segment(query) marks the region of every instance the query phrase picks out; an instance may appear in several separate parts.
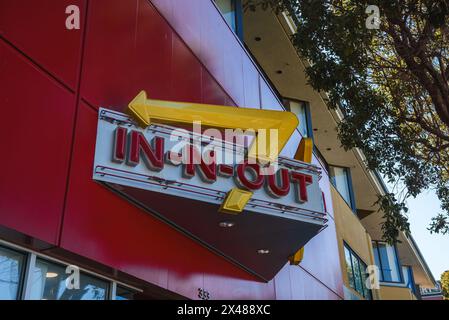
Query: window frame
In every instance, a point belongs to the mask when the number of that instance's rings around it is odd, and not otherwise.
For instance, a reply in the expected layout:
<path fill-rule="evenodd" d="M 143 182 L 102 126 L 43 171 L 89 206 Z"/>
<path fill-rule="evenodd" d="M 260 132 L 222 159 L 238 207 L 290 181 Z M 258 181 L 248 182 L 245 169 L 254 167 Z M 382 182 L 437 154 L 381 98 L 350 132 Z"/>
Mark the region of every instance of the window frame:
<path fill-rule="evenodd" d="M 329 172 L 330 166 L 327 161 L 323 155 L 317 147 L 315 143 L 311 112 L 310 102 L 303 100 L 293 98 L 289 97 L 282 97 L 282 102 L 285 110 L 292 112 L 291 110 L 290 103 L 291 101 L 299 103 L 303 103 L 305 111 L 307 137 L 312 139 L 313 143 L 313 150 L 314 154 L 327 172 Z M 299 129 L 295 129 L 301 134 L 302 135 L 299 131 Z"/>
<path fill-rule="evenodd" d="M 27 267 L 28 261 L 28 257 L 26 253 L 9 246 L 4 245 L 1 241 L 0 243 L 0 250 L 3 249 L 6 251 L 11 251 L 18 254 L 22 256 L 23 260 L 20 266 L 20 268 L 18 278 L 18 283 L 16 296 L 14 300 L 20 300 L 23 295 L 23 293 L 25 289 L 25 282 Z"/>
<path fill-rule="evenodd" d="M 80 268 L 79 267 L 80 273 L 80 278 L 84 275 L 90 278 L 104 283 L 105 287 L 105 290 L 104 301 L 108 300 L 111 295 L 111 282 L 107 279 L 103 278 L 96 274 L 86 272 Z M 36 267 L 36 263 L 41 262 L 49 264 L 58 267 L 62 269 L 64 269 L 69 265 L 66 263 L 56 262 L 46 258 L 39 256 L 37 256 L 32 271 L 33 273 Z M 31 290 L 32 286 L 30 285 L 29 289 Z M 31 276 L 31 280 L 33 280 L 32 275 Z"/>
<path fill-rule="evenodd" d="M 310 103 L 306 101 L 303 100 L 286 97 L 285 96 L 282 100 L 284 106 L 286 110 L 296 114 L 296 113 L 291 110 L 290 102 L 293 102 L 298 103 L 303 105 L 305 111 L 306 127 L 307 137 L 312 139 L 313 142 L 314 140 L 313 134 L 312 119 L 310 109 Z M 299 132 L 298 128 L 295 129 Z M 301 135 L 302 137 L 302 133 L 300 133 Z"/>
<path fill-rule="evenodd" d="M 348 167 L 341 166 L 335 165 L 329 165 L 329 176 L 331 183 L 335 188 L 343 199 L 348 205 L 355 214 L 356 212 L 356 207 L 354 191 L 352 181 L 351 169 Z M 333 174 L 333 168 L 339 168 L 344 170 L 346 174 L 348 187 L 349 197 L 349 204 L 340 192 L 336 184 L 334 172 Z"/>
<path fill-rule="evenodd" d="M 41 259 L 49 262 L 67 267 L 70 263 L 52 257 L 44 254 L 39 253 L 33 250 L 16 245 L 0 239 L 0 247 L 17 252 L 24 255 L 24 261 L 22 269 L 22 273 L 19 286 L 19 291 L 16 300 L 30 300 L 32 278 L 32 274 L 34 270 L 37 259 Z M 78 266 L 80 272 L 94 278 L 107 282 L 107 293 L 104 300 L 115 300 L 116 289 L 117 285 L 139 293 L 143 292 L 143 290 L 128 284 L 113 279 L 108 277 Z"/>
<path fill-rule="evenodd" d="M 399 256 L 396 244 L 392 245 L 390 245 L 383 241 L 376 240 L 372 240 L 373 246 L 373 254 L 377 254 L 377 256 L 380 266 L 378 266 L 379 270 L 380 277 L 379 281 L 382 283 L 401 284 L 405 284 L 405 282 L 402 267 L 399 260 Z M 379 244 L 385 245 L 386 247 L 388 246 L 393 247 L 395 255 L 395 262 L 397 269 L 398 267 L 398 272 L 400 280 L 398 281 L 386 281 L 383 272 L 382 261 L 381 256 L 379 250 Z"/>
<path fill-rule="evenodd" d="M 412 292 L 412 293 L 416 295 L 417 294 L 417 290 L 412 267 L 408 265 L 402 265 L 402 270 L 404 273 L 404 269 L 405 269 L 407 273 L 407 277 L 409 278 L 410 286 L 405 281 L 405 276 L 404 279 L 404 283 Z"/>
<path fill-rule="evenodd" d="M 243 26 L 243 9 L 242 0 L 228 0 L 230 3 L 234 13 L 233 16 L 234 16 L 235 30 L 227 23 L 226 19 L 224 19 L 226 23 L 228 26 L 237 36 L 242 42 L 244 41 Z M 215 0 L 214 0 L 213 3 L 222 16 L 224 17 L 218 5 Z"/>
<path fill-rule="evenodd" d="M 361 267 L 365 267 L 365 271 L 367 267 L 368 266 L 352 248 L 348 244 L 346 241 L 343 241 L 343 249 L 348 251 L 350 255 L 352 277 L 354 280 L 354 287 L 349 283 L 350 288 L 352 288 L 358 294 L 366 300 L 373 300 L 373 296 L 372 289 L 366 288 L 365 287 L 364 279 L 367 279 L 368 274 L 365 272 L 365 278 L 362 274 Z M 355 274 L 354 267 L 353 258 L 355 258 L 359 266 L 358 271 L 358 277 L 360 278 L 362 287 L 360 292 L 356 289 L 357 287 Z M 344 252 L 345 260 L 345 265 L 347 264 L 346 259 L 346 252 Z M 350 282 L 349 275 L 348 276 L 348 282 Z M 368 296 L 367 298 L 366 293 Z"/>

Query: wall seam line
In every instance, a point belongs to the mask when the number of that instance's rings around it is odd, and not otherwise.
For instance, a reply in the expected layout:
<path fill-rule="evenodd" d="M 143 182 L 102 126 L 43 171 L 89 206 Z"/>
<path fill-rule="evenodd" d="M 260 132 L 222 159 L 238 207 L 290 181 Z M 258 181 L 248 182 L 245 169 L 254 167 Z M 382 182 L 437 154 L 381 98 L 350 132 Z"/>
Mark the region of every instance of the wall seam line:
<path fill-rule="evenodd" d="M 67 175 L 63 205 L 62 214 L 59 223 L 59 228 L 56 241 L 58 247 L 61 247 L 62 236 L 64 225 L 65 215 L 67 206 L 67 202 L 70 184 L 71 172 L 75 142 L 75 138 L 77 123 L 78 111 L 80 106 L 81 98 L 81 88 L 83 65 L 84 61 L 85 47 L 86 42 L 88 21 L 89 7 L 89 0 L 86 0 L 85 3 L 84 15 L 85 19 L 82 27 L 83 28 L 81 38 L 80 52 L 79 63 L 79 67 L 77 75 L 77 85 L 75 93 L 76 96 L 75 101 L 75 106 L 74 117 L 72 127 L 72 133 L 70 150 L 69 155 L 69 161 L 67 171 Z"/>

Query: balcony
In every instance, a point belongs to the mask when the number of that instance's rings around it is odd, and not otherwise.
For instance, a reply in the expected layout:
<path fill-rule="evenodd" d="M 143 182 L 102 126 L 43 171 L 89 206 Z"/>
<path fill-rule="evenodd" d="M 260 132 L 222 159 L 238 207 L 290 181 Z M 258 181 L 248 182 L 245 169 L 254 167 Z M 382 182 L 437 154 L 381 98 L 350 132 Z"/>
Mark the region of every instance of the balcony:
<path fill-rule="evenodd" d="M 393 285 L 381 283 L 380 286 L 380 295 L 382 300 L 417 300 L 416 296 L 412 293 L 412 290 L 407 287 L 395 285 Z"/>

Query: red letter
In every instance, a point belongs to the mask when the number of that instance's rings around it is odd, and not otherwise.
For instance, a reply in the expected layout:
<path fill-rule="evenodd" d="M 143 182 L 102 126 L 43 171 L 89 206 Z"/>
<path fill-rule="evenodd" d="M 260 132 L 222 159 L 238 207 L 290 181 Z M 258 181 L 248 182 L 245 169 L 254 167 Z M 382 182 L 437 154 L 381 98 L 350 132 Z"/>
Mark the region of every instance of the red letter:
<path fill-rule="evenodd" d="M 268 175 L 268 182 L 267 187 L 270 194 L 276 197 L 280 197 L 285 196 L 289 193 L 290 189 L 290 180 L 289 173 L 288 169 L 284 168 L 283 168 L 279 170 L 280 172 L 281 186 L 278 186 L 277 172 L 270 175 Z"/>
<path fill-rule="evenodd" d="M 248 189 L 249 190 L 255 190 L 259 189 L 263 186 L 264 180 L 264 176 L 260 174 L 260 166 L 257 164 L 253 163 L 249 164 L 246 160 L 244 162 L 237 165 L 237 182 L 242 186 Z M 248 168 L 249 169 L 251 170 L 254 177 L 254 181 L 250 181 L 245 174 L 245 172 Z"/>
<path fill-rule="evenodd" d="M 308 202 L 307 185 L 308 185 L 312 183 L 312 176 L 295 172 L 291 173 L 292 182 L 294 183 L 298 183 L 298 198 L 299 202 Z"/>
<path fill-rule="evenodd" d="M 160 137 L 154 137 L 151 144 L 155 147 L 151 147 L 145 137 L 141 132 L 132 130 L 130 134 L 131 140 L 128 160 L 128 164 L 134 166 L 138 164 L 140 160 L 140 155 L 142 151 L 144 157 L 144 161 L 147 167 L 151 170 L 155 171 L 159 171 L 163 169 L 164 163 L 164 139 Z"/>
<path fill-rule="evenodd" d="M 126 139 L 127 129 L 123 127 L 117 127 L 115 131 L 114 138 L 114 147 L 113 152 L 112 161 L 120 163 L 124 161 L 125 160 L 126 144 Z"/>
<path fill-rule="evenodd" d="M 327 208 L 325 196 L 324 192 L 322 192 L 322 198 L 323 202 L 324 212 L 327 213 Z"/>
<path fill-rule="evenodd" d="M 195 176 L 195 165 L 193 159 L 199 159 L 196 157 L 201 157 L 199 166 L 200 170 L 200 175 L 202 179 L 206 182 L 211 183 L 215 182 L 217 177 L 216 168 L 215 155 L 214 151 L 208 151 L 210 156 L 209 160 L 209 164 L 205 163 L 203 158 L 195 147 L 190 144 L 185 146 L 184 152 L 188 152 L 188 156 L 184 158 L 186 163 L 184 163 L 184 175 L 189 178 Z"/>

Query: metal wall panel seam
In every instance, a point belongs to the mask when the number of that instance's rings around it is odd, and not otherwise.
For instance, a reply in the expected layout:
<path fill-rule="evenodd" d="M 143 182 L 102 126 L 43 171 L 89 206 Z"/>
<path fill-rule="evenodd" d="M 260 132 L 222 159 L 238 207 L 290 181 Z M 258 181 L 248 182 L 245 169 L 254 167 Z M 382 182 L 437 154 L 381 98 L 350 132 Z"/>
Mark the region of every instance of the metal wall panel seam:
<path fill-rule="evenodd" d="M 66 179 L 66 183 L 65 190 L 62 213 L 60 218 L 59 225 L 59 230 L 56 241 L 57 245 L 61 248 L 61 243 L 62 235 L 64 224 L 64 220 L 67 203 L 68 194 L 72 163 L 77 122 L 78 110 L 80 106 L 81 98 L 80 96 L 84 56 L 87 31 L 89 16 L 88 17 L 89 11 L 89 0 L 85 0 L 84 17 L 85 17 L 84 22 L 82 25 L 83 30 L 82 32 L 80 50 L 80 57 L 76 85 L 77 85 L 75 95 L 75 106 L 74 117 L 72 127 L 72 133 L 69 158 Z"/>

